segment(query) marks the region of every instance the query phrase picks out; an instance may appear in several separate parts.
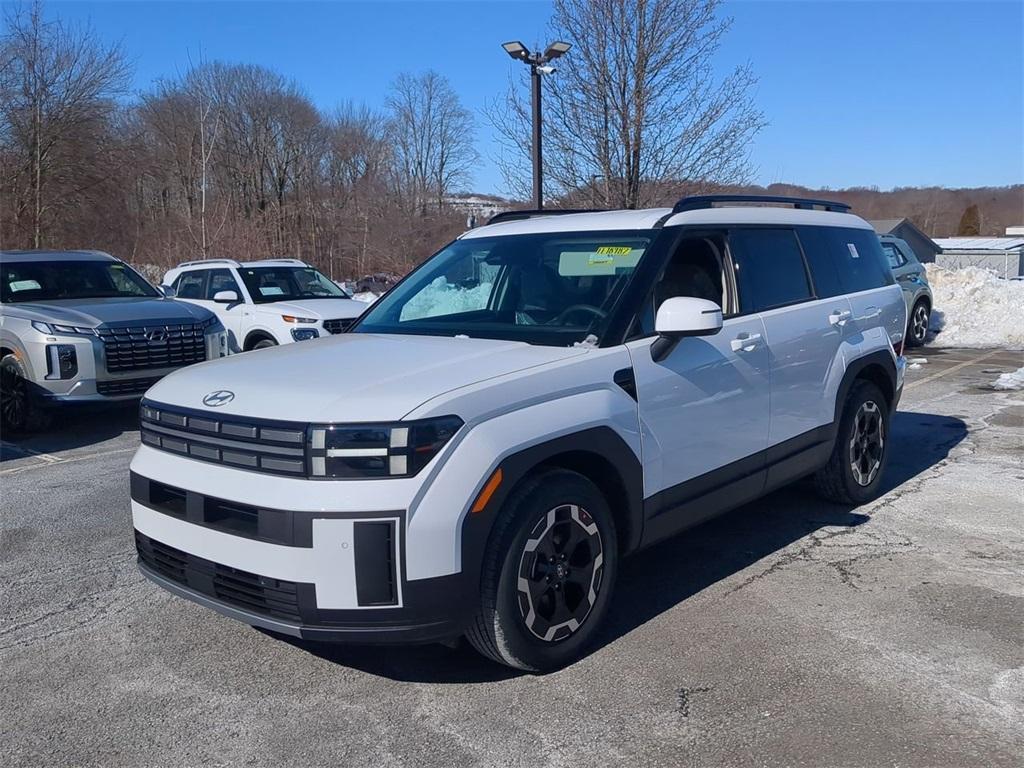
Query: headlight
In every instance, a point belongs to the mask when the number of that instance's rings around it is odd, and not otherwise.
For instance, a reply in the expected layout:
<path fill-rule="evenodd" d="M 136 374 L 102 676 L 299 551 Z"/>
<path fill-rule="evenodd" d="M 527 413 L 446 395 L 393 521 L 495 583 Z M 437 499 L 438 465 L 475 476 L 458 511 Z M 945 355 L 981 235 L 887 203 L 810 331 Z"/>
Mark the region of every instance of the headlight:
<path fill-rule="evenodd" d="M 282 315 L 282 319 L 287 323 L 314 324 L 318 322 L 318 319 L 303 318 L 289 315 Z"/>
<path fill-rule="evenodd" d="M 314 339 L 319 337 L 318 329 L 313 328 L 295 328 L 291 330 L 291 335 L 294 341 L 301 341 Z"/>
<path fill-rule="evenodd" d="M 211 327 L 219 325 L 219 317 L 213 316 L 205 320 L 200 323 L 200 327 L 205 330 Z"/>
<path fill-rule="evenodd" d="M 410 477 L 418 473 L 444 446 L 464 423 L 457 416 L 445 416 L 426 420 L 378 424 L 330 425 L 312 425 L 310 433 L 310 465 L 312 477 L 341 478 Z"/>
<path fill-rule="evenodd" d="M 61 324 L 52 324 L 39 321 L 32 321 L 31 326 L 41 333 L 50 334 L 71 334 L 95 336 L 95 330 L 91 328 L 74 326 Z"/>

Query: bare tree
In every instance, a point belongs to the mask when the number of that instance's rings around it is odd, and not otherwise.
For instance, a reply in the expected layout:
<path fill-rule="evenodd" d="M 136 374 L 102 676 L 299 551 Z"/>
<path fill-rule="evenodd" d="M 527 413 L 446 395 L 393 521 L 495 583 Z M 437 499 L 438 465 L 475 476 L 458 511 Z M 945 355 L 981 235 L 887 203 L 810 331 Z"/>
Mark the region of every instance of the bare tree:
<path fill-rule="evenodd" d="M 429 200 L 441 209 L 445 197 L 459 185 L 469 182 L 472 169 L 478 158 L 474 144 L 472 116 L 463 106 L 448 80 L 434 71 L 428 71 L 420 75 L 401 74 L 394 82 L 387 102 L 391 117 L 392 138 L 397 168 L 403 183 L 417 206 L 422 209 Z"/>
<path fill-rule="evenodd" d="M 129 71 L 120 47 L 102 45 L 89 28 L 69 28 L 58 21 L 45 21 L 40 1 L 27 8 L 19 7 L 5 15 L 5 30 L 0 42 L 0 134 L 13 161 L 7 180 L 14 203 L 14 222 L 24 241 L 39 249 L 47 238 L 47 224 L 58 209 L 75 205 L 92 189 L 102 184 L 112 148 L 110 121 L 116 109 L 115 98 L 126 90 Z"/>
<path fill-rule="evenodd" d="M 555 0 L 550 38 L 573 42 L 573 50 L 560 60 L 557 74 L 544 77 L 545 176 L 554 182 L 556 195 L 587 189 L 587 195 L 608 206 L 634 208 L 649 204 L 661 196 L 664 181 L 696 188 L 710 183 L 734 184 L 747 182 L 750 172 L 748 150 L 751 140 L 767 124 L 749 94 L 756 80 L 749 65 L 740 65 L 720 81 L 713 73 L 712 60 L 731 21 L 717 17 L 720 0 Z M 503 141 L 497 160 L 511 188 L 526 191 L 530 112 L 522 83 L 513 79 L 506 97 L 489 108 L 488 116 Z"/>

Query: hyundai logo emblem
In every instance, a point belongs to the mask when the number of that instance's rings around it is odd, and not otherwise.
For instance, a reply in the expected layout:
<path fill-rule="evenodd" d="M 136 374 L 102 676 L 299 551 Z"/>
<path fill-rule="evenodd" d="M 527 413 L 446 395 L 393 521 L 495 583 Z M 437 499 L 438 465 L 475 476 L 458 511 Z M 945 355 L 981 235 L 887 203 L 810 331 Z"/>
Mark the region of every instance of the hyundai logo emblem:
<path fill-rule="evenodd" d="M 217 407 L 226 404 L 234 399 L 234 393 L 228 390 L 217 390 L 206 395 L 203 399 L 203 404 L 209 407 Z"/>
<path fill-rule="evenodd" d="M 151 342 L 159 342 L 167 340 L 167 332 L 163 329 L 153 329 L 155 330 L 149 331 L 145 334 L 147 339 Z"/>

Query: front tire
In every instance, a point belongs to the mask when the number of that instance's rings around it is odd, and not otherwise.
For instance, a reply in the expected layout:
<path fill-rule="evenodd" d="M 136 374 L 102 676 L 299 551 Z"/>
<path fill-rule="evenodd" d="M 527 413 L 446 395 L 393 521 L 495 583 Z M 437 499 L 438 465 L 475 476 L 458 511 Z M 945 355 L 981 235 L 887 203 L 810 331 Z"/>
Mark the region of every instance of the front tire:
<path fill-rule="evenodd" d="M 887 402 L 879 388 L 869 381 L 857 380 L 851 389 L 844 405 L 834 447 L 827 465 L 814 476 L 816 490 L 827 500 L 842 504 L 859 505 L 872 500 L 878 496 L 888 456 L 890 416 Z"/>
<path fill-rule="evenodd" d="M 0 424 L 5 432 L 16 434 L 23 434 L 44 428 L 49 422 L 48 416 L 38 405 L 32 395 L 27 373 L 20 360 L 14 354 L 9 354 L 0 359 Z"/>
<path fill-rule="evenodd" d="M 502 664 L 531 672 L 552 671 L 576 660 L 593 639 L 607 611 L 617 572 L 618 546 L 613 517 L 604 497 L 595 485 L 579 473 L 556 469 L 529 478 L 507 499 L 496 522 L 484 558 L 479 611 L 466 636 L 477 652 Z"/>
<path fill-rule="evenodd" d="M 930 313 L 927 301 L 920 300 L 913 305 L 908 323 L 906 338 L 907 347 L 920 347 L 924 345 L 927 335 L 930 318 Z"/>
<path fill-rule="evenodd" d="M 272 339 L 267 338 L 263 338 L 255 343 L 251 348 L 253 350 L 258 350 L 273 347 L 278 345 L 277 342 Z"/>

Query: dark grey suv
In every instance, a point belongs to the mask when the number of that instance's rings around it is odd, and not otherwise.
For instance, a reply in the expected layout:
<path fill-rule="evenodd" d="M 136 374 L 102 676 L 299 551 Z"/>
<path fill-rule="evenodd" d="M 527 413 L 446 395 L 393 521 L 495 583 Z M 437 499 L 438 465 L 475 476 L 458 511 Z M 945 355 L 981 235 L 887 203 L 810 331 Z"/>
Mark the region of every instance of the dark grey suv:
<path fill-rule="evenodd" d="M 40 427 L 47 421 L 47 406 L 76 403 L 95 403 L 138 398 L 160 377 L 180 367 L 226 354 L 226 335 L 218 319 L 207 309 L 166 297 L 127 264 L 107 254 L 90 251 L 47 252 L 39 251 L 2 251 L 0 257 L 0 414 L 5 429 L 17 432 Z"/>

